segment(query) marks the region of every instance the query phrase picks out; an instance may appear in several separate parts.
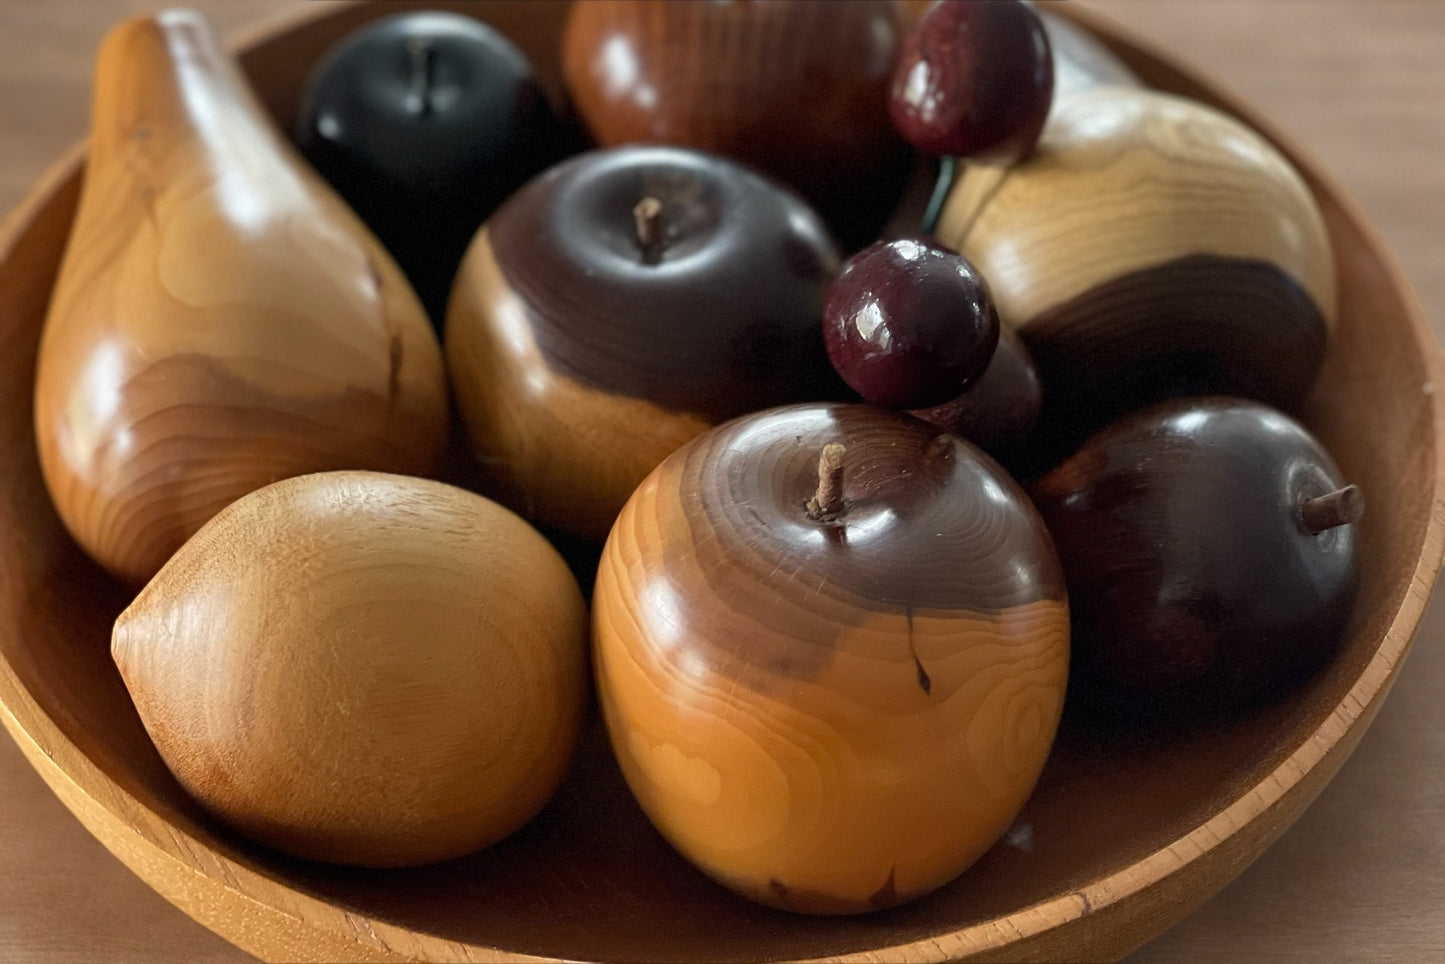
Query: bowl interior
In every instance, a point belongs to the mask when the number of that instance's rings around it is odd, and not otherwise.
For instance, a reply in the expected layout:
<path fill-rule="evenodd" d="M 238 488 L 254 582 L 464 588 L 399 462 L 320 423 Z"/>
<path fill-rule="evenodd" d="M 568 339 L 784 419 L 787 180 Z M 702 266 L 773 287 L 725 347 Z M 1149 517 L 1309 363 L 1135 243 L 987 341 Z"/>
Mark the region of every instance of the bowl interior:
<path fill-rule="evenodd" d="M 853 918 L 811 918 L 772 911 L 735 898 L 688 867 L 654 832 L 632 800 L 594 723 L 565 787 L 537 819 L 515 836 L 473 857 L 418 870 L 375 872 L 336 869 L 282 858 L 247 844 L 201 814 L 169 775 L 140 724 L 107 653 L 111 621 L 129 599 L 74 547 L 51 508 L 40 477 L 32 434 L 31 390 L 39 331 L 78 195 L 79 167 L 56 180 L 0 256 L 0 555 L 0 696 L 43 753 L 68 740 L 96 768 L 80 789 L 115 806 L 148 809 L 202 847 L 283 886 L 370 919 L 436 938 L 433 953 L 463 959 L 466 945 L 555 958 L 645 961 L 758 960 L 845 954 L 921 941 L 989 922 L 1079 889 L 1169 847 L 1258 785 L 1323 726 L 1378 654 L 1425 555 L 1432 574 L 1440 551 L 1426 546 L 1436 487 L 1436 414 L 1430 381 L 1434 365 L 1412 305 L 1374 237 L 1306 160 L 1291 150 L 1317 192 L 1336 248 L 1341 294 L 1339 326 L 1320 381 L 1302 413 L 1370 503 L 1362 529 L 1363 584 L 1348 642 L 1330 667 L 1289 699 L 1210 730 L 1167 741 L 1108 740 L 1066 727 L 1031 802 L 1008 837 L 959 880 L 921 901 L 894 911 Z M 344 6 L 251 45 L 241 60 L 270 108 L 287 125 L 307 69 L 330 43 L 360 23 L 406 5 Z M 558 93 L 557 41 L 564 3 L 455 4 L 501 28 L 525 50 Z M 1238 105 L 1143 49 L 1114 43 L 1145 81 L 1237 110 Z M 1263 833 L 1267 843 L 1287 820 Z"/>

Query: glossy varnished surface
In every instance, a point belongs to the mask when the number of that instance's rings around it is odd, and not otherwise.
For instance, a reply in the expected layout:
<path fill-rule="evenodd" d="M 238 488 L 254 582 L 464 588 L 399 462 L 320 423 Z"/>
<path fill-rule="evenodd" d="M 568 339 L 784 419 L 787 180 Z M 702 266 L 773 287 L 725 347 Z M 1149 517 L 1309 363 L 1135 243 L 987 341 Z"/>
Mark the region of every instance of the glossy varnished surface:
<path fill-rule="evenodd" d="M 537 178 L 500 208 L 466 254 L 452 296 L 446 335 L 448 367 L 459 408 L 484 473 L 497 494 L 526 516 L 601 541 L 633 488 L 664 456 L 708 425 L 769 405 L 840 397 L 845 392 L 824 355 L 821 322 L 825 291 L 839 264 L 836 249 L 820 221 L 794 194 L 731 162 L 694 151 L 630 147 L 580 155 Z M 640 242 L 634 208 L 649 198 L 662 204 L 655 217 L 662 240 L 652 248 Z"/>
<path fill-rule="evenodd" d="M 889 78 L 901 38 L 901 12 L 892 0 L 855 0 L 825 5 L 802 0 L 772 2 L 669 3 L 664 0 L 598 0 L 574 5 L 566 31 L 563 64 L 571 97 L 594 137 L 603 147 L 626 143 L 675 143 L 733 156 L 792 185 L 819 208 L 849 250 L 869 243 L 901 190 L 908 170 L 907 150 L 887 120 L 886 103 Z"/>
<path fill-rule="evenodd" d="M 1217 397 L 1173 401 L 1127 416 L 1100 432 L 1029 490 L 1058 546 L 1073 613 L 1075 686 L 1070 694 L 1088 713 L 1111 720 L 1194 722 L 1287 692 L 1332 655 L 1348 623 L 1358 583 L 1357 526 L 1351 522 L 1312 530 L 1301 508 L 1346 486 L 1337 466 L 1297 422 L 1260 403 Z"/>
<path fill-rule="evenodd" d="M 583 154 L 547 172 L 518 193 L 488 222 L 489 240 L 504 281 L 527 310 L 527 323 L 547 369 L 602 392 L 641 398 L 668 409 L 719 421 L 775 404 L 817 399 L 837 386 L 823 359 L 820 325 L 825 291 L 838 269 L 838 252 L 824 225 L 796 195 L 743 167 L 699 152 L 657 147 L 638 147 Z M 652 250 L 639 241 L 634 209 L 649 197 L 662 204 L 656 218 L 661 239 Z M 474 322 L 504 327 L 495 320 Z"/>
<path fill-rule="evenodd" d="M 871 408 L 804 406 L 744 417 L 703 435 L 663 462 L 630 499 L 608 540 L 594 598 L 594 655 L 598 692 L 614 750 L 637 799 L 664 836 L 706 872 L 740 892 L 774 906 L 817 913 L 857 912 L 892 906 L 938 887 L 972 863 L 1004 832 L 1038 777 L 1061 711 L 1068 664 L 1068 621 L 1061 576 L 1047 535 L 1022 490 L 976 449 L 911 418 Z M 820 491 L 819 455 L 825 445 L 841 445 L 841 499 L 835 511 L 816 517 L 809 498 Z"/>
<path fill-rule="evenodd" d="M 35 430 L 50 492 L 70 531 L 104 566 L 126 580 L 143 583 L 199 525 L 231 500 L 274 479 L 329 468 L 383 468 L 416 473 L 429 472 L 445 437 L 445 391 L 439 350 L 416 300 L 396 266 L 355 217 L 283 142 L 199 17 L 174 12 L 118 26 L 99 53 L 86 183 L 46 323 L 35 386 Z"/>
<path fill-rule="evenodd" d="M 610 946 L 603 931 L 572 912 L 608 894 L 609 920 L 632 937 L 621 958 L 637 960 L 644 939 L 673 961 L 701 941 L 753 961 L 763 940 L 779 955 L 806 955 L 824 940 L 862 947 L 934 932 L 966 904 L 975 924 L 882 958 L 960 953 L 998 939 L 1001 924 L 987 920 L 1047 891 L 1065 933 L 1106 934 L 1115 954 L 1175 920 L 1200 898 L 1198 867 L 1223 867 L 1211 890 L 1239 869 L 1237 845 L 1262 845 L 1233 805 L 1197 834 L 1185 833 L 1230 800 L 1294 814 L 1300 805 L 1294 753 L 1275 771 L 1286 747 L 1314 731 L 1295 714 L 1342 691 L 1364 664 L 1358 647 L 1389 623 L 1372 617 L 1346 648 L 1345 669 L 1277 715 L 1170 749 L 1102 750 L 1072 744 L 1010 841 L 981 865 L 992 885 L 980 891 L 962 882 L 914 908 L 858 920 L 811 922 L 724 900 L 632 822 L 615 820 L 626 791 L 584 766 L 577 774 L 594 792 L 562 800 L 516 850 L 430 872 L 400 875 L 410 895 L 367 919 L 333 917 L 345 948 L 308 936 L 266 953 L 283 960 L 324 953 L 352 961 L 386 955 L 354 942 L 362 926 L 395 951 L 437 957 L 462 955 L 451 942 L 426 942 L 386 922 L 406 919 L 430 932 L 502 942 L 522 939 L 533 919 L 602 957 Z M 1427 635 L 1362 749 L 1300 825 L 1222 897 L 1162 939 L 1147 960 L 1331 957 L 1416 959 L 1438 953 L 1438 850 L 1431 759 L 1440 747 L 1428 685 L 1440 663 Z M 1264 5 L 1223 0 L 1203 11 L 1164 0 L 1098 0 L 1098 4 L 1169 36 L 1239 83 L 1252 83 L 1306 145 L 1320 144 L 1383 219 L 1432 305 L 1438 236 L 1427 214 L 1438 187 L 1422 91 L 1433 89 L 1433 6 L 1413 3 L 1329 4 L 1321 17 L 1315 0 Z M 49 581 L 43 605 L 3 611 L 35 613 L 42 644 L 19 651 L 12 633 L 0 638 L 7 667 L 48 707 L 42 719 L 0 679 L 7 707 L 56 762 L 32 754 L 44 773 L 132 774 L 121 797 L 100 796 L 130 822 L 101 825 L 95 796 L 76 796 L 71 780 L 55 776 L 56 790 L 110 841 L 152 826 L 150 806 L 175 815 L 173 792 L 138 748 L 134 723 L 94 715 L 118 690 L 89 663 L 97 635 L 57 636 L 42 627 L 61 614 L 81 625 L 102 625 L 125 601 L 92 579 L 63 540 L 50 535 L 32 457 L 4 498 L 38 526 L 11 530 L 39 555 L 6 571 Z M 4 805 L 16 836 L 2 856 L 18 865 L 0 921 L 0 945 L 63 960 L 240 959 L 150 894 L 52 802 L 46 818 L 44 789 L 12 752 Z M 1385 319 L 1408 317 L 1408 308 L 1387 294 L 1392 269 L 1367 252 L 1345 266 L 1345 361 L 1324 376 L 1329 387 L 1353 386 L 1368 403 L 1310 408 L 1310 419 L 1352 466 L 1412 491 L 1434 451 L 1420 432 L 1430 419 L 1405 390 L 1420 370 L 1409 341 Z M 116 850 L 195 914 L 260 950 L 301 920 L 326 921 L 324 906 L 300 904 L 233 862 L 218 865 L 189 838 L 188 851 Z M 26 73 L 15 82 L 41 110 L 64 102 L 65 77 L 84 75 L 91 39 L 69 57 L 39 53 L 60 47 L 67 22 L 29 6 L 12 16 L 35 27 L 3 35 L 23 41 L 11 63 Z M 1424 599 L 1420 583 L 1402 597 L 1381 589 L 1406 579 L 1407 564 L 1379 551 L 1423 523 L 1421 502 L 1406 495 L 1370 518 L 1365 610 L 1400 602 L 1417 615 Z M 0 277 L 6 305 L 34 318 L 65 235 L 26 232 L 44 241 Z M 1175 840 L 1164 883 L 1136 894 L 1112 876 L 1067 893 L 1054 889 L 1141 855 L 1142 839 Z M 265 96 L 285 116 L 309 56 L 281 43 L 255 51 L 245 62 L 280 80 Z M 374 906 L 386 876 L 362 876 L 344 894 L 335 880 L 318 885 L 353 907 Z M 1148 78 L 1199 90 L 1195 81 L 1144 53 L 1126 51 L 1130 64 Z M 619 896 L 604 869 L 651 867 L 654 886 Z M 225 921 L 213 896 L 196 896 L 197 865 L 229 878 Z M 489 10 L 538 48 L 546 30 L 505 7 Z M 287 906 L 289 916 L 236 919 L 229 912 L 256 906 L 238 893 Z M 25 360 L 35 334 L 6 329 L 0 359 Z M 1339 763 L 1338 748 L 1303 775 L 1307 800 Z M 1365 243 L 1354 220 L 1332 203 L 1327 210 L 1335 236 Z M 313 36 L 316 51 L 371 10 L 349 12 Z M 551 854 L 569 854 L 567 871 L 532 879 L 526 869 Z M 1046 959 L 1093 957 L 1076 943 L 1033 952 Z M 1075 835 L 1079 807 L 1099 803 L 1088 840 Z M 64 220 L 75 202 L 71 181 L 48 210 Z M 0 419 L 0 438 L 24 441 L 30 429 Z M 1009 919 L 1027 933 L 1044 918 L 1038 908 Z M 1295 34 L 1313 35 L 1318 45 L 1270 48 Z M 608 818 L 616 832 L 603 841 L 586 828 Z M 90 695 L 71 710 L 61 694 L 79 689 Z M 1281 734 L 1268 747 L 1257 738 L 1256 724 Z M 1237 796 L 1263 767 L 1272 778 Z M 1391 633 L 1385 649 L 1398 655 L 1401 638 Z M 25 401 L 3 389 L 7 408 Z M 535 899 L 516 892 L 541 883 Z M 1376 319 L 1356 332 L 1351 318 Z M 140 791 L 147 806 L 125 802 Z"/>
<path fill-rule="evenodd" d="M 309 80 L 294 128 L 294 139 L 306 157 L 362 217 L 401 265 L 439 329 L 456 269 L 472 236 L 491 212 L 529 178 L 560 158 L 562 130 L 525 57 L 503 36 L 470 18 L 422 10 L 384 23 L 329 50 Z"/>
<path fill-rule="evenodd" d="M 1081 409 L 1165 396 L 1171 379 L 1202 374 L 1225 386 L 1293 406 L 1300 402 L 1318 370 L 1338 299 L 1332 252 L 1319 212 L 1304 182 L 1284 157 L 1257 135 L 1222 114 L 1161 94 L 1111 86 L 1062 96 L 1033 157 L 1012 169 L 969 168 L 957 182 L 940 218 L 939 237 L 976 263 L 989 282 L 1003 322 L 1019 329 L 1039 365 L 1046 406 L 1059 406 L 1071 417 Z"/>

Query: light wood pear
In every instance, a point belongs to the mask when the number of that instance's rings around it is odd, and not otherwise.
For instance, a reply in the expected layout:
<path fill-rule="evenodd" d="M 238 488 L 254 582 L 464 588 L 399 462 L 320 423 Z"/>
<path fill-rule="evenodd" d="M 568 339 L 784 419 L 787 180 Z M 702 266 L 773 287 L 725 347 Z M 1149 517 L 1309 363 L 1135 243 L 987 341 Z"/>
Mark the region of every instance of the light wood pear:
<path fill-rule="evenodd" d="M 111 650 L 148 732 L 175 776 L 201 804 L 239 831 L 276 849 L 311 859 L 363 866 L 413 865 L 456 857 L 490 844 L 525 824 L 557 789 L 578 739 L 587 703 L 586 611 L 578 586 L 558 553 L 519 517 L 480 496 L 438 482 L 371 472 L 332 472 L 290 479 L 251 493 L 221 512 L 186 543 L 116 621 Z"/>
<path fill-rule="evenodd" d="M 184 10 L 123 22 L 106 37 L 98 56 L 86 181 L 42 337 L 35 392 L 35 428 L 45 479 L 57 509 L 74 537 L 104 567 L 128 582 L 142 583 L 212 514 L 244 493 L 281 478 L 327 469 L 368 468 L 418 474 L 430 471 L 446 438 L 446 395 L 440 351 L 416 297 L 390 257 L 355 216 L 286 144 L 200 16 Z"/>

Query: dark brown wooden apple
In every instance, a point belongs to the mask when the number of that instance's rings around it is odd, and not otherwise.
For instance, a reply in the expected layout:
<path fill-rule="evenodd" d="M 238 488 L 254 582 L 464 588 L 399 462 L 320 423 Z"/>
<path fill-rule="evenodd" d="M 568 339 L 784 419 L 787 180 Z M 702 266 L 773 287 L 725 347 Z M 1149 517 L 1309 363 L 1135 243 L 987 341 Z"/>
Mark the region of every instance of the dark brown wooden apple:
<path fill-rule="evenodd" d="M 958 397 L 943 404 L 909 413 L 969 441 L 1012 469 L 1023 454 L 1041 410 L 1042 400 L 1039 379 L 1028 350 L 1010 329 L 1003 327 L 990 362 L 981 375 Z"/>
<path fill-rule="evenodd" d="M 723 157 L 672 147 L 625 147 L 579 155 L 535 179 L 499 208 L 469 249 L 453 292 L 446 330 L 447 361 L 458 406 L 495 497 L 547 526 L 601 540 L 634 487 L 667 454 L 714 423 L 785 402 L 843 398 L 847 392 L 828 364 L 820 330 L 824 296 L 839 263 L 836 249 L 820 219 L 794 193 Z"/>
<path fill-rule="evenodd" d="M 1336 648 L 1349 619 L 1359 573 L 1356 546 L 1362 500 L 1320 445 L 1299 424 L 1268 406 L 1240 399 L 1217 397 L 1172 401 L 1126 418 L 1095 435 L 1078 452 L 1034 485 L 1031 493 L 1056 542 L 1068 586 L 1073 620 L 1076 687 L 1070 695 L 1109 718 L 1189 722 L 1282 694 L 1318 668 Z"/>
<path fill-rule="evenodd" d="M 745 162 L 799 190 L 819 211 L 848 250 L 872 243 L 904 189 L 911 153 L 887 120 L 888 84 L 901 41 L 901 9 L 891 0 L 731 2 L 654 2 L 650 0 L 589 0 L 572 6 L 563 41 L 563 69 L 574 105 L 599 144 L 669 143 L 720 153 Z"/>

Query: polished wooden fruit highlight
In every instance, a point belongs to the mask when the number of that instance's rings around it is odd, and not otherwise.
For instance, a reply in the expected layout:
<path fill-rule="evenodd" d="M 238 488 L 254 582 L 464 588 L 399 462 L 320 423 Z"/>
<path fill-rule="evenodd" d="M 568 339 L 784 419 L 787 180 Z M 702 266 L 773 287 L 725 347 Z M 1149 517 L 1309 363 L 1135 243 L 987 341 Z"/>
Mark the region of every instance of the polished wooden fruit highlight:
<path fill-rule="evenodd" d="M 793 0 L 679 3 L 663 0 L 592 0 L 573 4 L 563 38 L 563 67 L 571 99 L 598 143 L 605 147 L 637 142 L 676 144 L 729 155 L 791 185 L 816 206 L 849 251 L 872 242 L 904 187 L 909 169 L 909 152 L 887 119 L 888 84 L 901 41 L 902 11 L 893 0 L 852 0 L 843 4 Z"/>
<path fill-rule="evenodd" d="M 830 286 L 824 309 L 823 338 L 830 362 L 845 382 L 870 403 L 901 409 L 937 405 L 956 399 L 989 365 L 997 346 L 1000 324 L 986 286 L 974 267 L 958 254 L 928 240 L 904 239 L 875 243 L 847 260 Z"/>
<path fill-rule="evenodd" d="M 406 866 L 459 857 L 509 835 L 533 816 L 557 789 L 577 742 L 587 704 L 586 610 L 574 579 L 557 552 L 525 522 L 491 501 L 439 482 L 370 472 L 331 472 L 290 479 L 249 494 L 222 511 L 181 548 L 115 622 L 111 651 L 148 732 L 173 774 L 203 806 L 242 833 L 281 851 L 316 860 L 365 866 Z"/>
<path fill-rule="evenodd" d="M 1061 99 L 1033 157 L 1005 172 L 969 167 L 954 187 L 939 222 L 938 237 L 973 262 L 987 279 L 1003 322 L 1018 329 L 1038 363 L 1047 409 L 1069 420 L 1086 411 L 1097 420 L 1179 392 L 1224 391 L 1296 407 L 1317 376 L 1335 321 L 1337 298 L 1333 253 L 1321 214 L 1307 186 L 1290 162 L 1261 136 L 1218 110 L 1162 92 L 1103 86 Z"/>
<path fill-rule="evenodd" d="M 1040 774 L 1062 707 L 1068 663 L 1068 617 L 1057 559 L 1039 517 L 1011 479 L 970 445 L 908 416 L 866 406 L 789 406 L 731 421 L 686 445 L 650 474 L 624 509 L 606 545 L 593 601 L 594 662 L 598 693 L 614 750 L 636 799 L 665 837 L 707 874 L 750 898 L 782 908 L 815 913 L 848 913 L 894 906 L 940 887 L 977 860 L 1009 826 Z"/>
<path fill-rule="evenodd" d="M 524 959 L 713 964 L 717 962 L 827 958 L 841 961 L 1114 960 L 1164 931 L 1239 874 L 1304 813 L 1366 733 L 1407 660 L 1445 545 L 1440 439 L 1445 403 L 1435 339 L 1406 278 L 1367 218 L 1316 160 L 1247 104 L 1077 2 L 1056 7 L 1118 52 L 1146 83 L 1208 101 L 1261 130 L 1300 167 L 1323 211 L 1338 260 L 1340 323 L 1303 420 L 1371 500 L 1360 533 L 1361 580 L 1357 616 L 1332 664 L 1284 701 L 1175 741 L 1122 746 L 1062 731 L 1043 775 L 1011 832 L 970 871 L 932 895 L 890 911 L 835 918 L 777 912 L 735 897 L 694 870 L 653 831 L 617 772 L 604 734 L 586 733 L 570 777 L 535 820 L 503 842 L 462 860 L 405 871 L 352 871 L 282 857 L 221 828 L 189 800 L 157 756 L 107 654 L 111 625 L 130 599 L 83 557 L 52 512 L 37 464 L 31 410 L 36 344 L 80 189 L 83 154 L 67 153 L 0 231 L 0 532 L 0 721 L 59 798 L 120 861 L 200 923 L 265 960 L 462 961 Z M 288 122 L 308 70 L 342 35 L 381 16 L 415 9 L 411 3 L 378 0 L 364 4 L 308 4 L 241 39 L 241 62 L 275 115 Z M 519 44 L 551 91 L 561 90 L 558 45 L 565 3 L 437 1 L 439 6 L 483 17 Z"/>
<path fill-rule="evenodd" d="M 50 494 L 72 535 L 95 559 L 123 580 L 142 583 L 215 512 L 244 493 L 286 476 L 333 468 L 372 468 L 419 474 L 430 471 L 446 438 L 446 394 L 440 350 L 417 300 L 393 261 L 350 211 L 289 147 L 198 14 L 171 11 L 122 23 L 107 36 L 97 60 L 92 135 L 84 190 L 46 322 L 35 385 L 35 433 Z"/>
<path fill-rule="evenodd" d="M 1049 112 L 1054 90 L 1053 56 L 1045 27 L 1032 6 L 1020 0 L 939 0 L 920 17 L 905 37 L 893 75 L 888 106 L 894 127 L 914 146 L 931 154 L 960 156 L 994 163 L 1009 163 L 1025 155 L 1034 147 Z"/>
<path fill-rule="evenodd" d="M 452 297 L 446 332 L 447 363 L 458 405 L 491 493 L 529 518 L 601 542 L 633 489 L 667 454 L 712 424 L 774 404 L 840 397 L 846 392 L 827 362 L 821 326 L 824 298 L 838 266 L 837 250 L 818 216 L 794 193 L 727 158 L 681 148 L 631 146 L 581 154 L 544 173 L 508 200 L 481 231 L 465 258 Z"/>
<path fill-rule="evenodd" d="M 1191 398 L 1167 402 L 1124 418 L 1091 438 L 1083 447 L 1029 490 L 1057 545 L 1069 592 L 1074 633 L 1075 681 L 1070 696 L 1092 716 L 1137 724 L 1198 725 L 1224 713 L 1284 695 L 1321 667 L 1336 650 L 1350 619 L 1360 577 L 1358 547 L 1363 497 L 1303 426 L 1269 406 L 1234 398 Z"/>
<path fill-rule="evenodd" d="M 296 142 L 306 156 L 368 224 L 403 268 L 437 327 L 441 326 L 457 266 L 477 229 L 502 201 L 531 177 L 560 158 L 563 131 L 528 60 L 504 35 L 471 17 L 442 11 L 425 10 L 387 18 L 344 39 L 318 64 L 308 80 L 294 128 Z"/>

